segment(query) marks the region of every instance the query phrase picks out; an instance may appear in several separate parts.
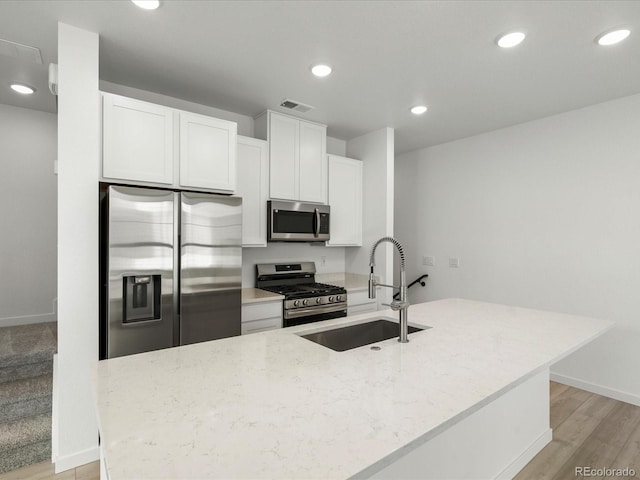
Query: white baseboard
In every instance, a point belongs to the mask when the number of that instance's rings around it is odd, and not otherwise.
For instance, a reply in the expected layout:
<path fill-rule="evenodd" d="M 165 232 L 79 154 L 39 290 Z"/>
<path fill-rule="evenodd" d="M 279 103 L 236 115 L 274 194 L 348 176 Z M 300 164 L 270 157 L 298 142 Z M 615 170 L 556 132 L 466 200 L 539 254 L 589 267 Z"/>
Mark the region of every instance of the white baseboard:
<path fill-rule="evenodd" d="M 557 374 L 552 372 L 550 375 L 550 380 L 556 382 L 580 389 L 603 396 L 617 400 L 634 405 L 640 406 L 640 396 L 626 392 L 596 384 L 588 382 L 568 376 Z"/>
<path fill-rule="evenodd" d="M 55 313 L 47 313 L 43 314 L 13 317 L 0 318 L 0 327 L 6 327 L 40 323 L 53 322 L 57 321 Z"/>
<path fill-rule="evenodd" d="M 552 429 L 550 428 L 544 433 L 532 444 L 516 459 L 496 477 L 496 480 L 511 480 L 552 440 Z"/>
<path fill-rule="evenodd" d="M 96 461 L 100 459 L 100 450 L 98 446 L 70 455 L 61 457 L 54 460 L 56 474 Z"/>

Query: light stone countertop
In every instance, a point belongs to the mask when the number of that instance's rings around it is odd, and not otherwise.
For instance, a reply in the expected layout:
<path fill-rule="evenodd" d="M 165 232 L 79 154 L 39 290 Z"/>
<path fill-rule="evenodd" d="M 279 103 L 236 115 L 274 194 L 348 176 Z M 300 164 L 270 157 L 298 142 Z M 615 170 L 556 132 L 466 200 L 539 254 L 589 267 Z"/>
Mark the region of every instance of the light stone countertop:
<path fill-rule="evenodd" d="M 256 288 L 242 288 L 242 298 L 241 303 L 244 305 L 252 303 L 257 303 L 273 301 L 280 301 L 284 299 L 284 296 L 275 293 L 260 289 Z"/>
<path fill-rule="evenodd" d="M 214 341 L 107 360 L 96 363 L 94 381 L 103 454 L 110 480 L 164 478 L 339 479 L 376 472 L 530 377 L 608 330 L 614 324 L 608 321 L 456 299 L 412 305 L 409 310 L 410 323 L 434 327 L 411 335 L 408 345 L 393 339 L 378 343 L 382 350 L 372 351 L 369 346 L 338 353 L 297 336 L 299 332 L 317 331 L 332 325 L 359 323 L 381 315 L 397 317 L 390 310 Z"/>

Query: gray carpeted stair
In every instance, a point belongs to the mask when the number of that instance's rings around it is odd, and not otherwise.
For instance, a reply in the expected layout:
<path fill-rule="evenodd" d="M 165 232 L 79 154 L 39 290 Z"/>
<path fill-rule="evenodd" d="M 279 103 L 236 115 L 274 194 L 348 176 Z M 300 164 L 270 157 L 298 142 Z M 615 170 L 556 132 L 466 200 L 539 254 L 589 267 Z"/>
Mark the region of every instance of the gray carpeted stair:
<path fill-rule="evenodd" d="M 51 408 L 53 355 L 56 350 L 56 323 L 44 323 L 0 328 L 0 474 L 22 467 L 50 459 L 51 455 Z"/>
<path fill-rule="evenodd" d="M 37 377 L 17 380 L 0 384 L 0 425 L 5 422 L 12 422 L 21 418 L 42 414 L 46 414 L 51 412 L 52 393 L 52 379 L 50 374 Z"/>

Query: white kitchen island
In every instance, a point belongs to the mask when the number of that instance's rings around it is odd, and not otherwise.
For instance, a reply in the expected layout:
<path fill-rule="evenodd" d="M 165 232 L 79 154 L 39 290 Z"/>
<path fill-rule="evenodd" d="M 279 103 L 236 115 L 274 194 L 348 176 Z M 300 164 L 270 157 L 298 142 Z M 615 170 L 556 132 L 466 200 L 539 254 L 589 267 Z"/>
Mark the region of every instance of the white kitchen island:
<path fill-rule="evenodd" d="M 433 327 L 410 335 L 408 345 L 394 339 L 376 343 L 380 351 L 366 346 L 338 353 L 298 336 L 334 325 L 359 323 L 382 316 L 397 317 L 391 310 L 102 361 L 96 365 L 94 382 L 101 439 L 102 475 L 112 480 L 174 478 L 266 479 L 419 478 L 509 478 L 551 439 L 548 414 L 549 397 L 548 366 L 610 329 L 613 322 L 456 299 L 411 305 L 408 323 Z"/>

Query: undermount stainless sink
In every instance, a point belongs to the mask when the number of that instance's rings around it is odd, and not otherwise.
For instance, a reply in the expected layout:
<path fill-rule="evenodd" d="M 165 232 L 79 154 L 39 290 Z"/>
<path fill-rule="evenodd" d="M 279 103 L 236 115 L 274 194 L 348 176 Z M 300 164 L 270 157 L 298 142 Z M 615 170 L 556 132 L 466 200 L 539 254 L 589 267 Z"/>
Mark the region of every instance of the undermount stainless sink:
<path fill-rule="evenodd" d="M 386 340 L 399 336 L 399 324 L 383 318 L 379 318 L 368 322 L 301 335 L 301 337 L 329 348 L 340 352 Z M 408 334 L 424 330 L 432 327 L 422 327 L 408 326 Z"/>

